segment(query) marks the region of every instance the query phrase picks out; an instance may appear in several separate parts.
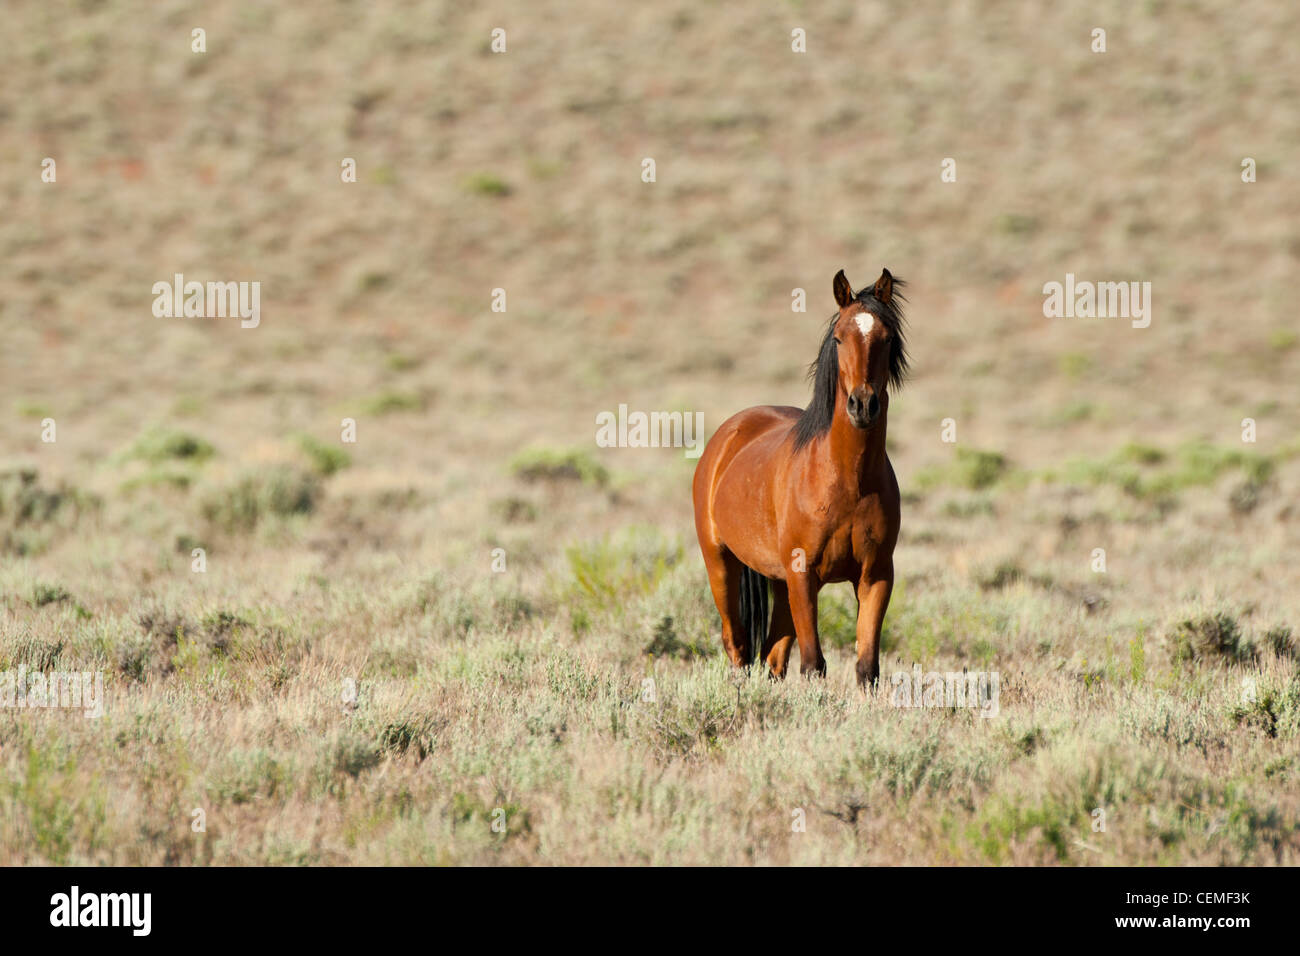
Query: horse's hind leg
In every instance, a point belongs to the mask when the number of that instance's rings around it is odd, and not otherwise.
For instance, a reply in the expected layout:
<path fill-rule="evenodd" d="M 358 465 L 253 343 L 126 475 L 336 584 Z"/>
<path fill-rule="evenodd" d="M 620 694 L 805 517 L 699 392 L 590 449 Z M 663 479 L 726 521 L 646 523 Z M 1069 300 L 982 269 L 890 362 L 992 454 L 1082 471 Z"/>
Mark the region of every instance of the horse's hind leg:
<path fill-rule="evenodd" d="M 773 600 L 771 620 L 767 636 L 762 648 L 762 657 L 767 663 L 770 675 L 781 680 L 785 677 L 789 657 L 795 638 L 795 631 L 790 608 L 788 585 L 781 581 L 772 581 Z"/>
<path fill-rule="evenodd" d="M 722 620 L 722 638 L 724 649 L 732 663 L 739 667 L 747 665 L 750 659 L 750 649 L 749 636 L 742 624 L 740 609 L 741 579 L 743 565 L 731 552 L 721 545 L 702 549 L 711 590 Z"/>

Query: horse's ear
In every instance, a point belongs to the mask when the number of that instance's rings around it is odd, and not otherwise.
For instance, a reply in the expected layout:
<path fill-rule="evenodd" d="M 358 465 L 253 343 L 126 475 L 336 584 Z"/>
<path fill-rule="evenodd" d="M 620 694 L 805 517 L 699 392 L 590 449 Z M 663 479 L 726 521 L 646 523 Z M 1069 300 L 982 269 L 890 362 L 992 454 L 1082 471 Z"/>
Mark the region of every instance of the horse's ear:
<path fill-rule="evenodd" d="M 875 298 L 884 304 L 889 304 L 892 296 L 893 282 L 893 277 L 887 268 L 884 268 L 872 291 Z"/>
<path fill-rule="evenodd" d="M 834 293 L 837 304 L 842 308 L 847 307 L 854 299 L 854 293 L 850 284 L 845 275 L 844 271 L 841 269 L 834 278 L 833 285 Z"/>

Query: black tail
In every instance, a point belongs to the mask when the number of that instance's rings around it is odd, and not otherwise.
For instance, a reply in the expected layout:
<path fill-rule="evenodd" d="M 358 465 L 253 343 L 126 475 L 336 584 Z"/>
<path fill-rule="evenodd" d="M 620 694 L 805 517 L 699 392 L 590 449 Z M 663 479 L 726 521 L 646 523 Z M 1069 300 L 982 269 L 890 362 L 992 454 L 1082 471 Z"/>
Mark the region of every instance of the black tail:
<path fill-rule="evenodd" d="M 741 627 L 748 636 L 750 647 L 750 662 L 757 660 L 767 635 L 769 604 L 769 584 L 767 578 L 745 565 L 742 569 L 740 588 L 740 607 Z"/>

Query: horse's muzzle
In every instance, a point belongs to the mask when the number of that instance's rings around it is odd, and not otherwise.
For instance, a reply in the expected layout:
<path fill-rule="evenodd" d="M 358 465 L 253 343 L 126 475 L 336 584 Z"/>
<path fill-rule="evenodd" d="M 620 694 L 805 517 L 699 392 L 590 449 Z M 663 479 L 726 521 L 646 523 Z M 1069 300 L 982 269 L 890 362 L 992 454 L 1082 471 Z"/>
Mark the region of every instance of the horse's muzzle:
<path fill-rule="evenodd" d="M 881 404 L 874 390 L 869 391 L 865 387 L 856 389 L 848 395 L 847 406 L 847 412 L 852 424 L 859 429 L 865 429 L 871 426 L 880 415 Z"/>

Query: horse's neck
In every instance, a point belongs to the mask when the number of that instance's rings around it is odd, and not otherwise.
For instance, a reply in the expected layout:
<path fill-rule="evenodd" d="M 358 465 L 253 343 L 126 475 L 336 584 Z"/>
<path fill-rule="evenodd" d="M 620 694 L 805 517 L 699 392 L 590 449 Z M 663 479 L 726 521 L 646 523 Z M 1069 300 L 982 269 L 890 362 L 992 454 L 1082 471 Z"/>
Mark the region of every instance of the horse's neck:
<path fill-rule="evenodd" d="M 863 491 L 874 488 L 885 480 L 887 469 L 886 444 L 887 408 L 872 427 L 865 430 L 855 428 L 843 413 L 835 415 L 826 445 L 826 450 L 834 465 L 837 472 L 850 486 L 854 485 Z"/>

